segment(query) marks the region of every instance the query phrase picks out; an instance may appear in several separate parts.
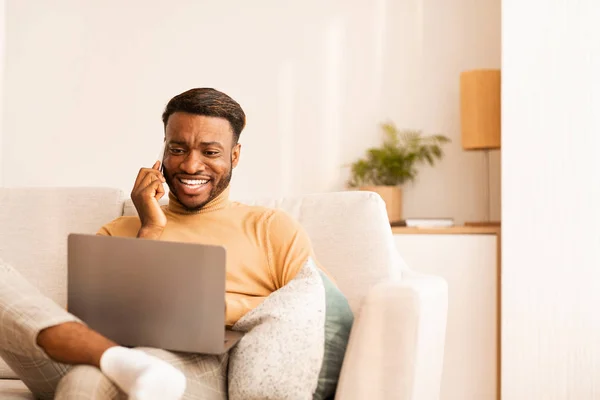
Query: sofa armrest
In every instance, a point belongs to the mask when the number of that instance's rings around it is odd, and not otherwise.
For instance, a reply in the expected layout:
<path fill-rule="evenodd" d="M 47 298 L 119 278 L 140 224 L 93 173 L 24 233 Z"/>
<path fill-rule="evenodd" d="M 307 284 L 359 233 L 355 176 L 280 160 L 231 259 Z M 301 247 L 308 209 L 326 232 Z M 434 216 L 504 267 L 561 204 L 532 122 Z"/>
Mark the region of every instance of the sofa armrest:
<path fill-rule="evenodd" d="M 439 398 L 443 361 L 447 313 L 447 283 L 443 278 L 404 271 L 401 280 L 383 282 L 374 286 L 363 301 L 359 314 L 355 320 L 351 333 L 339 380 L 336 399 L 390 399 L 413 400 L 435 400 Z"/>

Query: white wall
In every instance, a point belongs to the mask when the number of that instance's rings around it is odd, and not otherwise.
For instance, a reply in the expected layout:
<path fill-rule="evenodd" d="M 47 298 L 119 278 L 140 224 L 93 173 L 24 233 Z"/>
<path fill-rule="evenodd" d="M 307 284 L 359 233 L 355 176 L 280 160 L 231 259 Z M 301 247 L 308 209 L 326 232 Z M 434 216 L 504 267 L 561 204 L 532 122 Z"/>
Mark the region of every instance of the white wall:
<path fill-rule="evenodd" d="M 8 0 L 4 138 L 3 159 L 6 186 L 114 186 L 129 191 L 138 169 L 153 163 L 162 138 L 161 111 L 170 97 L 191 87 L 210 86 L 225 91 L 241 103 L 248 116 L 248 125 L 241 138 L 243 148 L 241 164 L 234 175 L 233 197 L 269 196 L 343 189 L 349 171 L 344 166 L 363 154 L 366 147 L 380 142 L 379 123 L 390 118 L 401 127 L 423 129 L 428 133 L 445 133 L 453 139 L 445 160 L 435 168 L 424 168 L 417 184 L 406 187 L 405 212 L 406 216 L 453 216 L 459 222 L 484 218 L 482 153 L 465 153 L 460 147 L 458 80 L 461 69 L 500 66 L 500 0 L 413 0 L 405 1 L 375 0 L 281 2 L 276 0 L 207 2 L 187 1 L 58 1 Z M 497 217 L 499 204 L 493 206 Z M 498 193 L 498 179 L 493 184 Z"/>
<path fill-rule="evenodd" d="M 502 168 L 503 202 L 502 353 L 503 399 L 572 399 L 583 400 L 600 398 L 600 173 L 598 150 L 600 145 L 600 4 L 597 0 L 543 2 L 503 0 L 503 141 Z"/>
<path fill-rule="evenodd" d="M 0 187 L 3 187 L 3 181 L 4 183 L 3 174 L 4 176 L 3 167 L 3 129 L 2 125 L 3 109 L 4 68 L 5 52 L 5 42 L 6 20 L 6 9 L 5 11 L 6 4 L 6 0 L 0 0 Z"/>

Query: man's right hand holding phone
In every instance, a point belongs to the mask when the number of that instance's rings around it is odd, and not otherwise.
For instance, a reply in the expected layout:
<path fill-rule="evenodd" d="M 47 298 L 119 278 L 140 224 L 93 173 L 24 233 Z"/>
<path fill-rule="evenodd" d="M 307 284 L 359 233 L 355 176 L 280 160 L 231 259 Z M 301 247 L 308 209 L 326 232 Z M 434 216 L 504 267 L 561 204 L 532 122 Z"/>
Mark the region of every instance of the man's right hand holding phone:
<path fill-rule="evenodd" d="M 137 236 L 138 238 L 159 239 L 167 223 L 167 218 L 160 206 L 159 201 L 165 194 L 163 183 L 165 183 L 165 179 L 160 170 L 161 161 L 156 161 L 152 168 L 144 168 L 140 169 L 131 193 L 131 197 L 142 224 Z"/>

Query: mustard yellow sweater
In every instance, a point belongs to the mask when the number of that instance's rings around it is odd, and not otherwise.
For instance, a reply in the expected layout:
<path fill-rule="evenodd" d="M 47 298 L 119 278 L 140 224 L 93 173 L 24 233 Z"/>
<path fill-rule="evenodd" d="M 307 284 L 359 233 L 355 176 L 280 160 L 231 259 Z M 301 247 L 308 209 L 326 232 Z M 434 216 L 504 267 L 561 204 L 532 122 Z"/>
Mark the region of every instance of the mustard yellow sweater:
<path fill-rule="evenodd" d="M 308 236 L 299 224 L 283 211 L 241 204 L 229 200 L 229 189 L 225 191 L 197 212 L 188 212 L 171 193 L 169 196 L 169 204 L 162 207 L 168 221 L 160 240 L 218 245 L 223 245 L 227 249 L 226 282 L 226 325 L 231 326 L 246 313 L 257 306 L 271 293 L 285 285 L 296 276 L 309 257 L 316 262 Z M 139 217 L 119 217 L 101 228 L 97 234 L 102 235 L 128 237 L 136 237 L 141 224 Z"/>

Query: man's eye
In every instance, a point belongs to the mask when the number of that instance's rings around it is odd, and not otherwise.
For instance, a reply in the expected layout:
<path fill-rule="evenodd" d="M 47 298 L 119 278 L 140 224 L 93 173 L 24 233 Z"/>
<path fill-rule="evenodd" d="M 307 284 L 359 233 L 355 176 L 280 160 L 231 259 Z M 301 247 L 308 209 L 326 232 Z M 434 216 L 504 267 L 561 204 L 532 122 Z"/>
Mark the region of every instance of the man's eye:
<path fill-rule="evenodd" d="M 184 153 L 184 150 L 182 149 L 170 149 L 170 152 L 173 154 L 179 155 Z"/>
<path fill-rule="evenodd" d="M 215 156 L 219 154 L 219 152 L 217 151 L 205 151 L 205 155 L 210 156 Z"/>

